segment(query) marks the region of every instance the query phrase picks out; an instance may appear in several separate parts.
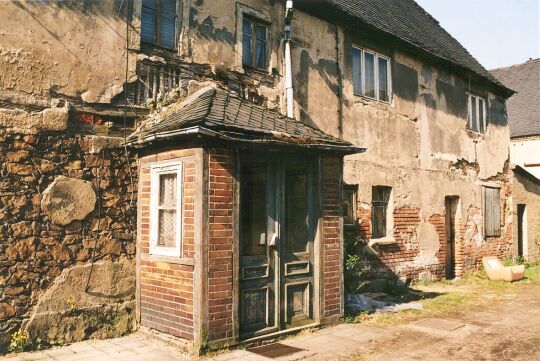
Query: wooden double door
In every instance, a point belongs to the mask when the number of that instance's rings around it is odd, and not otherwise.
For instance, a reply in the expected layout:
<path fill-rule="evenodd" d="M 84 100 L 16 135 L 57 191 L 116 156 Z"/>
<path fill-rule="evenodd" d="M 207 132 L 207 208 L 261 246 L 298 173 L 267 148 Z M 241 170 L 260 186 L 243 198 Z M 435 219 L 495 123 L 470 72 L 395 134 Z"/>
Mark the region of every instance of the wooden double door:
<path fill-rule="evenodd" d="M 281 157 L 257 154 L 241 158 L 240 175 L 240 240 L 239 301 L 240 335 L 243 339 L 305 325 L 314 323 L 314 250 L 316 203 L 316 191 L 315 180 L 316 164 L 313 158 Z"/>

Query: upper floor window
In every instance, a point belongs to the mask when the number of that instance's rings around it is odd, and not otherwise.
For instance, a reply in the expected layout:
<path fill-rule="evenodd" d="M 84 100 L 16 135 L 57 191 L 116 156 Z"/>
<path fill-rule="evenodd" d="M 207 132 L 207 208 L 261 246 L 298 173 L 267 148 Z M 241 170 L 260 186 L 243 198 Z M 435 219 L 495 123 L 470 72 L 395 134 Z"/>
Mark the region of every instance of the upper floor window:
<path fill-rule="evenodd" d="M 353 89 L 355 95 L 363 96 L 385 102 L 390 102 L 391 96 L 391 77 L 390 58 L 382 55 L 373 51 L 356 47 L 352 47 L 352 54 Z"/>
<path fill-rule="evenodd" d="M 177 10 L 176 0 L 142 0 L 141 19 L 141 42 L 158 45 L 165 47 L 172 48 L 176 48 Z"/>
<path fill-rule="evenodd" d="M 263 69 L 267 68 L 267 26 L 243 15 L 242 38 L 242 63 L 244 66 Z"/>
<path fill-rule="evenodd" d="M 474 131 L 482 133 L 486 132 L 487 125 L 486 116 L 486 100 L 483 98 L 472 94 L 468 94 L 468 117 L 467 128 Z"/>
<path fill-rule="evenodd" d="M 150 225 L 150 253 L 155 255 L 180 257 L 181 251 L 181 233 L 182 227 L 181 223 L 182 215 L 182 163 L 165 165 L 159 165 L 152 167 L 151 174 Z"/>

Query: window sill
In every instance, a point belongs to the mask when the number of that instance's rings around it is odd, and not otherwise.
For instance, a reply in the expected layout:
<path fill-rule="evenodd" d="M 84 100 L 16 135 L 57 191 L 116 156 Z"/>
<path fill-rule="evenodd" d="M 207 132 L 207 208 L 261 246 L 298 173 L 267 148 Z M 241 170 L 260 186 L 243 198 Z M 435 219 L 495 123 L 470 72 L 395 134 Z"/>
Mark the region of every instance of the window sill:
<path fill-rule="evenodd" d="M 378 99 L 367 96 L 354 93 L 353 92 L 354 97 L 363 99 L 363 100 L 371 102 L 374 102 L 378 104 L 382 104 L 387 106 L 391 106 L 391 100 L 389 101 L 378 100 Z"/>
<path fill-rule="evenodd" d="M 194 258 L 183 258 L 167 256 L 154 255 L 150 254 L 141 254 L 140 259 L 144 261 L 158 262 L 162 262 L 183 265 L 194 266 L 195 262 Z"/>
<path fill-rule="evenodd" d="M 378 246 L 390 245 L 397 244 L 397 242 L 395 238 L 391 236 L 387 236 L 379 238 L 371 239 L 368 244 L 369 247 Z"/>

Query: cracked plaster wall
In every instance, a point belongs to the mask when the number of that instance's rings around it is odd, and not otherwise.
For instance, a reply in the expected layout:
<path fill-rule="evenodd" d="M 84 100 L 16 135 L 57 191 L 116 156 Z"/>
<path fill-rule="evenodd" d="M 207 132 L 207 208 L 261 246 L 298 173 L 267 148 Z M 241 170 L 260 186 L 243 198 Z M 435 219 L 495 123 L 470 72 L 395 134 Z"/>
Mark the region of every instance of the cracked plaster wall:
<path fill-rule="evenodd" d="M 57 108 L 58 98 L 95 103 L 108 103 L 114 95 L 122 91 L 125 73 L 126 22 L 125 2 L 114 0 L 106 0 L 97 2 L 77 1 L 0 1 L 0 127 L 9 129 L 15 127 L 22 132 L 36 132 L 42 130 L 61 130 L 65 128 L 66 116 L 60 116 L 49 122 L 45 115 L 41 116 L 39 112 L 45 108 Z M 129 65 L 129 78 L 134 73 L 136 57 L 132 56 Z M 15 126 L 20 117 L 27 117 L 20 127 Z M 13 114 L 12 107 L 18 107 L 17 114 Z"/>

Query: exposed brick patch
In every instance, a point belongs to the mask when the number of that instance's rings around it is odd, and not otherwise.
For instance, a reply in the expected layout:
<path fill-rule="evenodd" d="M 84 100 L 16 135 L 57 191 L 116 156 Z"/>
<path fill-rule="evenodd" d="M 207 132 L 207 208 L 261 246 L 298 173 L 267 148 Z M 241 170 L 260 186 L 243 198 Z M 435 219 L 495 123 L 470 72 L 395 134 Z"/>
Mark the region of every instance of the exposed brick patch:
<path fill-rule="evenodd" d="M 232 338 L 233 333 L 233 221 L 233 206 L 234 154 L 232 150 L 222 149 L 209 149 L 209 191 L 208 246 L 208 337 L 209 341 Z"/>

